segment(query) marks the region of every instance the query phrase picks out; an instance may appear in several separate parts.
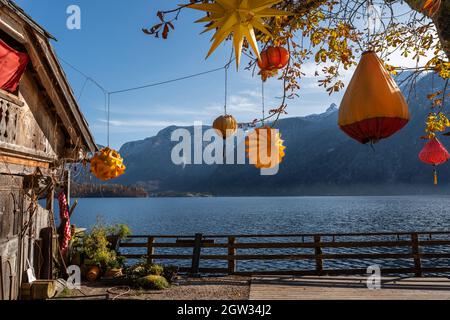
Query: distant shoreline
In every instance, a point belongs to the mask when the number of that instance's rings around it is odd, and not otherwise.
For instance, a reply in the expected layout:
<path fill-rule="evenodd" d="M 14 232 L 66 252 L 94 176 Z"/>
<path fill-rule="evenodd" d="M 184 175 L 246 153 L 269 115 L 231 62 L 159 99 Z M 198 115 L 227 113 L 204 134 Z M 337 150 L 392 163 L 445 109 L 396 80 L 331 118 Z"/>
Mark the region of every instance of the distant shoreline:
<path fill-rule="evenodd" d="M 332 198 L 336 198 L 343 197 L 341 198 L 362 197 L 383 197 L 388 198 L 403 197 L 418 196 L 418 195 L 426 197 L 441 197 L 443 196 L 450 197 L 450 194 L 440 193 L 442 194 L 408 194 L 388 195 L 384 194 L 374 195 L 375 194 L 367 195 L 278 195 L 250 195 L 240 196 L 218 195 L 204 195 L 180 196 L 182 195 L 174 196 L 157 196 L 151 195 L 146 197 L 116 196 L 106 197 L 108 196 L 80 196 L 72 195 L 73 198 L 84 199 L 150 199 L 157 199 L 184 198 L 188 199 L 197 198 Z"/>

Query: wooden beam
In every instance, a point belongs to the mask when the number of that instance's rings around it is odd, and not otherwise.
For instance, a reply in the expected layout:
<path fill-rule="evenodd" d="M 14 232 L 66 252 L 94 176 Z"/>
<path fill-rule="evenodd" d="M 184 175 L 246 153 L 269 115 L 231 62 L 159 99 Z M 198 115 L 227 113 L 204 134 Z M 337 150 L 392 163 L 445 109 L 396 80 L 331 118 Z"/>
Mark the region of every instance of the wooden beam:
<path fill-rule="evenodd" d="M 25 103 L 16 96 L 2 89 L 0 89 L 0 98 L 1 98 L 16 105 L 20 107 L 23 107 Z"/>
<path fill-rule="evenodd" d="M 0 154 L 0 162 L 3 162 L 8 164 L 19 165 L 36 168 L 37 167 L 45 169 L 49 169 L 51 165 L 47 162 L 38 161 L 16 157 L 8 156 Z"/>

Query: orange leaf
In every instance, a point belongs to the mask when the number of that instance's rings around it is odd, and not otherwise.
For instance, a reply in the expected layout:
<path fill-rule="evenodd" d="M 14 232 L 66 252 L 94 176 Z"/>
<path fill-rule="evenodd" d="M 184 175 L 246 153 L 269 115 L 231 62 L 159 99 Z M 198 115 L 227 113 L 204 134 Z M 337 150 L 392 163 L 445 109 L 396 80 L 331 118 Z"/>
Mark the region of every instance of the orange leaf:
<path fill-rule="evenodd" d="M 433 16 L 439 9 L 441 4 L 441 0 L 426 0 L 424 4 L 423 9 L 424 11 L 428 11 L 428 16 Z"/>

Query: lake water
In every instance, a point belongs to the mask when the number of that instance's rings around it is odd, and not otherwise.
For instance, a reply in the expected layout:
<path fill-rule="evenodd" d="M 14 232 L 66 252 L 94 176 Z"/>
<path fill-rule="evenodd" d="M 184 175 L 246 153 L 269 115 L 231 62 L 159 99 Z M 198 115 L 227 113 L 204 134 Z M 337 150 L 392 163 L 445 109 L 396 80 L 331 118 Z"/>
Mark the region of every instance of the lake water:
<path fill-rule="evenodd" d="M 290 197 L 220 198 L 159 198 L 137 199 L 80 199 L 71 222 L 79 227 L 91 227 L 100 216 L 107 223 L 127 223 L 136 235 L 193 235 L 200 232 L 206 235 L 231 234 L 287 234 L 310 233 L 343 233 L 417 231 L 450 231 L 450 196 L 396 196 L 394 197 Z M 314 261 L 238 261 L 238 270 L 285 270 L 314 269 Z M 390 261 L 326 261 L 324 268 L 366 267 L 371 264 L 378 263 L 385 267 L 410 267 L 413 261 L 398 259 Z M 292 254 L 313 253 L 308 249 L 273 249 L 261 251 L 253 250 L 239 250 L 243 254 Z M 408 253 L 410 248 L 373 248 L 361 253 L 387 252 L 394 253 Z M 159 249 L 157 253 L 188 254 L 192 253 L 192 249 Z M 201 267 L 226 267 L 225 262 L 215 261 L 201 261 Z M 450 259 L 442 259 L 431 263 L 427 266 L 450 265 Z M 335 248 L 323 253 L 351 253 L 352 249 Z M 162 261 L 166 263 L 189 266 L 190 261 Z M 226 254 L 226 249 L 222 252 L 210 252 L 204 248 L 204 253 L 217 254 Z M 145 254 L 145 249 L 135 249 L 134 254 Z M 303 241 L 294 238 L 284 241 Z M 273 241 L 269 239 L 258 239 L 267 242 Z"/>
<path fill-rule="evenodd" d="M 96 221 L 97 217 L 102 217 L 107 223 L 127 223 L 135 234 L 170 234 L 191 235 L 196 233 L 213 234 L 308 233 L 372 232 L 393 231 L 450 230 L 450 196 L 396 196 L 394 197 L 273 197 L 237 198 L 170 198 L 118 199 L 80 199 L 72 220 L 78 227 L 91 227 Z"/>

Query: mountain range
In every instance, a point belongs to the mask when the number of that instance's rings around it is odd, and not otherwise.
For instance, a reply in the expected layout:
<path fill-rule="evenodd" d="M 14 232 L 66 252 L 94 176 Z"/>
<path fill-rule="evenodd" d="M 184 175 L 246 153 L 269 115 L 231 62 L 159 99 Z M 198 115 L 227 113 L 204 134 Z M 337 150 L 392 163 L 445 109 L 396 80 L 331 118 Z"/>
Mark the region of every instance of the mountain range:
<path fill-rule="evenodd" d="M 418 79 L 415 89 L 411 93 L 408 87 L 403 89 L 405 96 L 409 93 L 408 101 L 411 115 L 411 119 L 407 126 L 393 136 L 372 146 L 360 144 L 347 136 L 338 127 L 338 107 L 333 103 L 324 114 L 280 119 L 276 125 L 282 135 L 286 148 L 286 156 L 280 166 L 278 174 L 271 176 L 261 176 L 260 171 L 251 165 L 174 165 L 171 160 L 172 149 L 178 142 L 171 142 L 171 133 L 180 127 L 170 126 L 160 131 L 156 136 L 124 144 L 119 151 L 127 165 L 127 172 L 113 182 L 117 184 L 143 187 L 151 193 L 175 193 L 192 192 L 216 195 L 342 195 L 424 193 L 447 192 L 450 179 L 450 164 L 439 166 L 440 187 L 433 186 L 432 168 L 419 161 L 418 154 L 426 142 L 419 138 L 424 135 L 424 123 L 427 115 L 430 111 L 430 102 L 426 96 L 442 83 L 432 79 L 431 74 Z M 441 137 L 443 145 L 450 145 L 447 137 Z M 185 127 L 188 131 L 193 132 L 193 127 Z"/>

